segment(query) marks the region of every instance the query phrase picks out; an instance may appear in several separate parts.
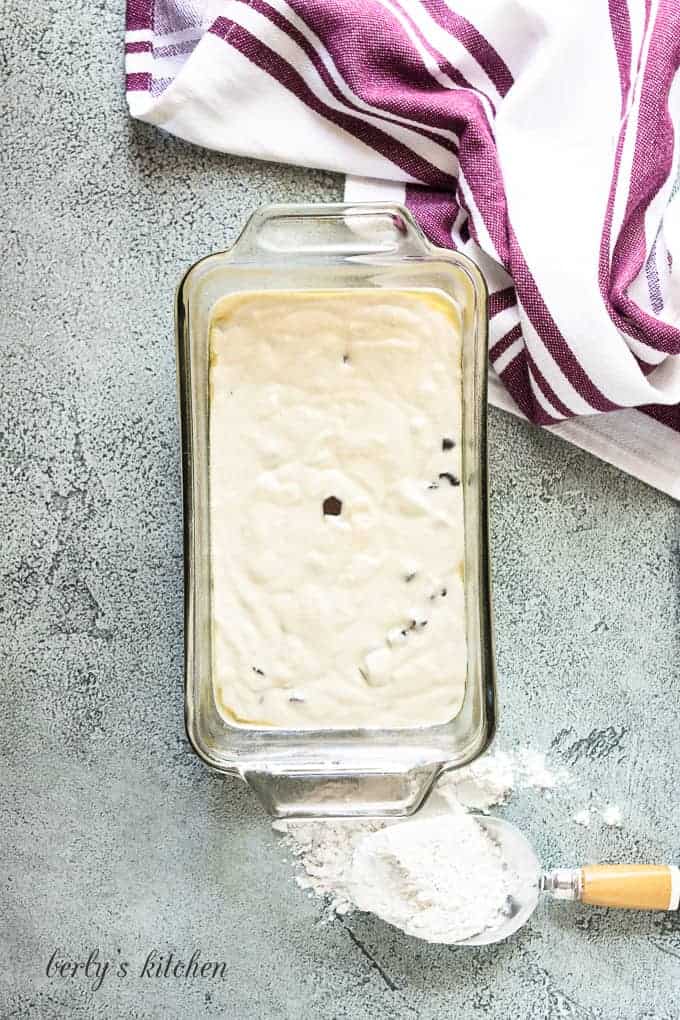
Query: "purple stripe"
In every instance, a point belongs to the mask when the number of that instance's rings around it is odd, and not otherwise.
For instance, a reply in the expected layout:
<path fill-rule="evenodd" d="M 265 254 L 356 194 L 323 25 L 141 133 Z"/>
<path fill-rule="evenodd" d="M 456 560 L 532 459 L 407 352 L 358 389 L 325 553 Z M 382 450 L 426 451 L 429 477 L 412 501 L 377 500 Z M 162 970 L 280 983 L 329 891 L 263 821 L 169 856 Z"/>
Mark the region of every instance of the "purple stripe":
<path fill-rule="evenodd" d="M 668 109 L 668 97 L 671 85 L 680 65 L 680 11 L 676 0 L 660 0 L 656 21 L 652 33 L 641 92 L 632 176 L 624 222 L 615 246 L 612 259 L 610 292 L 611 302 L 624 321 L 626 330 L 657 350 L 673 355 L 680 354 L 680 330 L 656 318 L 637 306 L 627 293 L 628 287 L 641 271 L 645 262 L 646 248 L 644 216 L 651 202 L 667 180 L 672 169 L 674 138 L 674 130 Z"/>
<path fill-rule="evenodd" d="M 126 43 L 125 46 L 125 53 L 130 54 L 144 52 L 152 52 L 152 45 L 151 41 L 138 41 L 140 42 Z"/>
<path fill-rule="evenodd" d="M 497 155 L 484 121 L 470 123 L 469 131 L 459 132 L 461 169 L 473 193 L 478 209 L 501 260 L 514 280 L 518 299 L 540 338 L 559 367 L 575 389 L 594 409 L 602 411 L 614 410 L 619 406 L 604 395 L 589 377 L 562 335 L 535 282 L 520 247 L 508 216 L 500 169 L 497 163 Z M 493 159 L 487 162 L 479 158 L 481 151 L 493 154 Z M 459 92 L 459 98 L 465 103 L 469 94 Z"/>
<path fill-rule="evenodd" d="M 658 315 L 663 311 L 664 303 L 656 259 L 656 241 L 655 239 L 646 263 L 646 276 L 651 305 L 654 312 Z"/>
<path fill-rule="evenodd" d="M 164 90 L 171 84 L 174 79 L 172 78 L 155 78 L 154 76 L 151 86 L 151 92 L 154 97 L 161 95 Z"/>
<path fill-rule="evenodd" d="M 518 287 L 518 296 L 525 311 L 545 346 L 573 388 L 590 406 L 599 411 L 611 411 L 617 409 L 621 406 L 610 399 L 594 384 L 560 332 L 539 291 L 531 278 L 531 283 L 526 285 L 522 284 Z M 513 264 L 513 275 L 520 275 L 521 270 L 519 266 Z M 568 415 L 573 415 L 574 411 L 569 408 Z M 526 271 L 530 276 L 528 267 Z"/>
<path fill-rule="evenodd" d="M 571 417 L 572 413 L 559 398 L 537 365 L 526 345 L 522 352 L 523 360 L 532 391 L 539 390 L 557 412 L 566 417 Z M 491 347 L 489 355 L 494 364 L 510 347 L 516 341 L 522 337 L 522 324 L 518 322 L 498 341 Z M 540 404 L 543 415 L 547 414 Z M 536 408 L 540 405 L 535 400 Z M 557 420 L 551 417 L 551 422 Z"/>
<path fill-rule="evenodd" d="M 600 246 L 598 273 L 598 284 L 605 306 L 614 325 L 623 332 L 643 342 L 645 338 L 641 330 L 626 319 L 612 303 L 610 291 L 610 251 L 612 218 L 620 171 L 621 160 L 628 124 L 624 117 L 618 138 L 611 183 L 608 197 Z M 624 114 L 631 82 L 632 48 L 628 8 L 625 0 L 610 0 L 609 10 L 613 36 L 619 70 L 621 94 L 621 110 Z M 646 362 L 638 355 L 634 355 L 645 376 L 655 367 L 657 363 Z M 642 46 L 638 55 L 636 73 L 640 72 L 642 52 Z M 647 7 L 647 17 L 643 29 L 643 37 L 648 27 L 649 6 Z"/>
<path fill-rule="evenodd" d="M 671 406 L 663 405 L 648 405 L 640 407 L 638 410 L 676 432 L 680 432 L 680 405 L 676 404 Z"/>
<path fill-rule="evenodd" d="M 489 350 L 489 357 L 494 362 L 499 359 L 512 344 L 522 336 L 522 332 L 521 323 L 518 322 L 495 343 Z"/>
<path fill-rule="evenodd" d="M 204 0 L 163 0 L 155 0 L 154 7 L 154 28 L 156 36 L 166 36 L 192 29 L 202 35 L 202 10 L 206 5 Z"/>
<path fill-rule="evenodd" d="M 488 310 L 489 318 L 493 318 L 494 316 L 516 304 L 516 294 L 514 286 L 510 286 L 501 290 L 496 291 L 489 296 L 488 303 Z"/>
<path fill-rule="evenodd" d="M 125 84 L 126 91 L 150 91 L 152 83 L 152 75 L 147 72 L 142 73 L 134 73 L 126 75 Z"/>
<path fill-rule="evenodd" d="M 431 189 L 410 185 L 406 189 L 406 204 L 422 228 L 433 243 L 441 247 L 450 249 L 455 247 L 452 237 L 452 229 L 459 210 L 459 206 L 451 192 L 438 192 Z"/>
<path fill-rule="evenodd" d="M 555 425 L 560 420 L 547 412 L 536 398 L 534 390 L 540 390 L 559 414 L 569 417 L 573 415 L 562 403 L 556 395 L 539 369 L 525 345 L 500 373 L 501 378 L 522 411 L 530 420 L 542 425 Z M 492 349 L 490 355 L 493 361 L 497 360 L 510 346 L 514 342 L 521 337 L 521 326 L 518 322 Z"/>
<path fill-rule="evenodd" d="M 461 108 L 468 107 L 468 124 L 465 130 L 459 130 L 459 157 L 461 170 L 473 193 L 477 207 L 500 259 L 514 280 L 518 299 L 541 340 L 549 351 L 559 368 L 569 380 L 574 388 L 595 410 L 606 411 L 617 409 L 618 405 L 603 394 L 590 378 L 562 335 L 539 290 L 524 257 L 509 219 L 501 173 L 494 141 L 484 118 L 474 118 L 474 111 L 469 109 L 470 93 L 458 92 L 457 97 Z"/>
<path fill-rule="evenodd" d="M 428 125 L 466 133 L 470 136 L 468 145 L 475 163 L 494 170 L 496 182 L 501 182 L 494 139 L 480 97 L 468 89 L 444 89 L 435 82 L 424 66 L 420 55 L 401 25 L 380 4 L 367 0 L 288 0 L 291 7 L 323 41 L 338 70 L 355 94 L 370 105 L 378 106 Z M 503 238 L 506 233 L 505 201 L 501 185 L 495 199 L 499 211 L 496 235 Z M 473 219 L 468 226 L 474 239 L 478 240 Z M 457 200 L 465 208 L 461 194 Z"/>
<path fill-rule="evenodd" d="M 153 29 L 153 0 L 127 0 L 126 11 L 126 31 L 133 31 Z"/>
<path fill-rule="evenodd" d="M 470 89 L 474 88 L 465 76 L 440 53 L 428 39 L 419 26 L 411 16 L 409 10 L 396 0 L 396 4 L 401 14 L 407 21 L 412 31 L 437 65 L 440 71 L 446 74 L 459 87 Z M 436 78 L 433 83 L 440 86 Z"/>
<path fill-rule="evenodd" d="M 451 10 L 449 6 L 440 0 L 424 0 L 423 5 L 426 10 L 437 23 L 460 41 L 485 72 L 501 96 L 505 97 L 514 82 L 512 74 L 504 60 L 492 45 L 467 19 Z"/>
<path fill-rule="evenodd" d="M 518 353 L 500 374 L 502 380 L 525 416 L 532 421 L 541 425 L 552 425 L 557 424 L 559 420 L 549 415 L 537 401 L 532 388 L 528 373 L 528 362 L 525 350 Z"/>
<path fill-rule="evenodd" d="M 629 221 L 634 189 L 631 185 L 626 214 L 615 248 L 611 271 L 608 264 L 609 254 L 611 215 L 625 129 L 625 124 L 618 141 L 615 168 L 600 254 L 600 288 L 612 320 L 620 329 L 642 342 L 667 353 L 677 353 L 680 342 L 680 332 L 667 324 L 660 322 L 638 307 L 627 295 L 627 287 L 641 271 L 645 258 L 646 242 L 644 232 L 644 214 L 651 198 L 637 206 L 639 221 L 637 227 Z M 648 93 L 643 83 L 642 95 L 647 97 L 651 92 L 664 103 L 659 91 L 659 76 L 655 73 Z M 634 163 L 636 174 L 641 172 L 640 162 L 645 158 L 637 153 L 642 123 L 640 118 Z M 658 23 L 654 27 L 645 76 L 647 80 L 653 46 L 658 43 Z M 655 367 L 652 363 L 644 362 L 637 354 L 637 360 L 646 370 L 646 374 Z M 622 102 L 625 103 L 624 87 L 629 78 L 622 77 Z M 667 55 L 664 51 L 659 62 L 660 68 L 665 65 Z M 650 6 L 647 2 L 645 29 L 648 23 Z M 610 282 L 616 263 L 616 276 L 614 286 Z M 673 75 L 673 71 L 665 91 L 667 97 Z M 660 14 L 668 15 L 668 10 L 660 10 Z M 639 112 L 642 119 L 642 99 Z M 656 190 L 665 182 L 663 178 Z M 653 157 L 653 152 L 644 154 Z M 617 45 L 617 54 L 621 47 Z"/>
<path fill-rule="evenodd" d="M 618 328 L 632 335 L 638 331 L 629 326 L 612 303 L 610 291 L 610 280 L 611 272 L 610 261 L 611 227 L 615 200 L 618 184 L 622 154 L 628 123 L 624 115 L 631 83 L 632 50 L 629 14 L 626 0 L 610 0 L 609 9 L 613 40 L 616 52 L 620 79 L 622 124 L 617 142 L 612 179 L 606 207 L 605 218 L 601 240 L 598 271 L 598 283 L 606 307 L 612 321 Z M 649 6 L 646 4 L 646 14 L 643 29 L 643 38 L 647 30 L 649 19 Z M 640 71 L 642 55 L 642 44 L 638 55 L 636 73 Z"/>
<path fill-rule="evenodd" d="M 609 294 L 609 280 L 610 272 L 609 259 L 611 236 L 611 227 L 621 161 L 628 120 L 624 119 L 618 137 L 614 160 L 614 167 L 606 206 L 604 223 L 601 237 L 598 268 L 598 278 L 599 288 L 610 316 L 616 325 L 620 325 L 618 314 L 612 307 Z M 631 78 L 630 70 L 632 58 L 630 20 L 626 0 L 610 0 L 609 5 L 610 22 L 619 71 L 621 98 L 621 109 L 622 117 L 626 106 Z"/>
<path fill-rule="evenodd" d="M 528 376 L 527 368 L 526 351 L 521 351 L 509 363 L 499 375 L 508 390 L 524 415 L 531 421 L 537 421 L 537 415 L 542 409 L 537 406 Z"/>
<path fill-rule="evenodd" d="M 454 123 L 459 139 L 459 158 L 461 169 L 474 197 L 475 201 L 500 260 L 507 266 L 510 260 L 510 248 L 508 242 L 508 221 L 506 200 L 495 141 L 481 106 L 480 100 L 469 92 L 459 91 L 455 93 L 455 106 Z"/>
<path fill-rule="evenodd" d="M 320 56 L 308 39 L 292 24 L 265 0 L 251 0 L 249 6 L 260 13 L 297 43 L 309 58 L 322 80 L 333 96 L 346 107 L 365 116 L 369 115 L 390 125 L 396 124 L 378 108 L 370 111 L 363 109 L 357 104 L 348 99 L 334 80 Z M 399 124 L 398 126 L 409 130 L 436 143 L 457 157 L 457 146 L 453 140 L 442 137 L 422 126 L 415 123 L 410 125 Z"/>
<path fill-rule="evenodd" d="M 560 332 L 541 294 L 525 261 L 510 224 L 508 222 L 508 233 L 512 252 L 511 267 L 511 274 L 515 282 L 518 299 L 541 340 L 565 376 L 581 397 L 595 409 L 601 411 L 609 411 L 617 409 L 618 405 L 605 396 L 590 378 Z M 570 417 L 574 412 L 570 409 L 568 413 Z"/>
<path fill-rule="evenodd" d="M 621 96 L 621 115 L 623 116 L 630 87 L 630 71 L 632 63 L 632 49 L 630 19 L 627 0 L 609 0 L 609 14 L 619 73 Z"/>
<path fill-rule="evenodd" d="M 459 139 L 459 156 L 461 169 L 473 193 L 477 207 L 500 259 L 513 277 L 520 302 L 537 333 L 557 364 L 576 390 L 594 409 L 605 411 L 617 409 L 618 405 L 605 396 L 589 377 L 562 335 L 543 299 L 526 262 L 509 219 L 501 172 L 494 140 L 484 115 L 479 116 L 481 103 L 468 92 L 455 92 L 458 116 L 465 121 L 462 130 L 457 120 L 453 120 Z"/>
<path fill-rule="evenodd" d="M 530 372 L 536 387 L 541 390 L 544 396 L 558 413 L 566 418 L 572 417 L 573 413 L 561 400 L 552 388 L 548 381 L 538 367 L 529 350 L 527 348 L 527 360 L 530 368 Z"/>
<path fill-rule="evenodd" d="M 237 23 L 220 16 L 208 30 L 222 39 L 285 87 L 309 108 L 354 137 L 359 139 L 396 165 L 409 176 L 436 187 L 443 187 L 452 180 L 450 176 L 413 152 L 380 129 L 343 112 L 330 107 L 317 97 L 294 68 L 278 54 Z"/>
<path fill-rule="evenodd" d="M 442 88 L 427 70 L 420 55 L 402 25 L 384 8 L 374 0 L 288 0 L 289 5 L 308 26 L 321 38 L 339 73 L 355 95 L 371 106 L 383 109 L 421 124 L 456 132 L 454 105 L 458 96 L 471 93 Z"/>
<path fill-rule="evenodd" d="M 154 56 L 161 58 L 177 56 L 188 54 L 192 52 L 200 40 L 200 36 L 196 38 L 187 40 L 182 42 L 170 44 L 160 47 L 154 47 Z"/>

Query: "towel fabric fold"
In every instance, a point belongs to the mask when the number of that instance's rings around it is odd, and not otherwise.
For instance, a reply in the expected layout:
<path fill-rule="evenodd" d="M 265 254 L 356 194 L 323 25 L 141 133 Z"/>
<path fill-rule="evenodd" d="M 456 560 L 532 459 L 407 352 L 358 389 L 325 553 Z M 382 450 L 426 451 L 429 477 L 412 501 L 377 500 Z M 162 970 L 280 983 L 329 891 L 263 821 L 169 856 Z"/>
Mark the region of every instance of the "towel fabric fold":
<path fill-rule="evenodd" d="M 467 253 L 482 269 L 489 285 L 491 398 L 680 499 L 680 196 L 674 197 L 680 151 L 680 6 L 676 0 L 573 0 L 565 5 L 532 0 L 232 0 L 128 0 L 126 29 L 126 90 L 131 114 L 195 143 L 231 153 L 340 171 L 348 175 L 347 195 L 353 200 L 392 196 L 404 201 L 433 242 Z"/>

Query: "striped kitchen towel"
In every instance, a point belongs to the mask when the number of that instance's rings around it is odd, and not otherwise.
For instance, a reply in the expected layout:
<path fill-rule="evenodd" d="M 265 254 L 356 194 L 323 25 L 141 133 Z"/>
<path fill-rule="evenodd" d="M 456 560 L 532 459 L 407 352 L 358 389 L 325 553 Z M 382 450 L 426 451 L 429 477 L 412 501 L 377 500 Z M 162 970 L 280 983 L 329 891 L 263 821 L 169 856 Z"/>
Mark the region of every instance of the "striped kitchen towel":
<path fill-rule="evenodd" d="M 680 149 L 680 2 L 670 0 L 352 0 L 128 0 L 126 42 L 127 95 L 131 114 L 195 143 L 233 153 L 347 173 L 351 200 L 392 197 L 404 200 L 433 242 L 469 253 L 485 272 L 490 292 L 491 397 L 493 402 L 544 426 L 665 491 L 680 498 L 680 195 L 673 197 Z"/>

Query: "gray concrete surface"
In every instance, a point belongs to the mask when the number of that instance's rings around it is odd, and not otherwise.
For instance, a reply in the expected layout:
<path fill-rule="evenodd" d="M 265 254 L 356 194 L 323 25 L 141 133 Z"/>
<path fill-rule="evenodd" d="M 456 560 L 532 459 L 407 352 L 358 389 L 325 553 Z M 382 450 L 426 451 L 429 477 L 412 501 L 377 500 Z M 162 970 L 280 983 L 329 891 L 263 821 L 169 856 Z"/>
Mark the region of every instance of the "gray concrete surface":
<path fill-rule="evenodd" d="M 332 176 L 230 159 L 191 148 L 128 120 L 121 91 L 122 3 L 29 3 L 3 6 L 0 28 L 5 129 L 2 149 L 3 277 L 0 479 L 1 558 L 0 647 L 4 693 L 1 704 L 0 1017 L 190 1019 L 210 1015 L 246 1020 L 562 1017 L 636 1020 L 680 1018 L 680 923 L 675 916 L 614 915 L 556 906 L 543 908 L 520 937 L 499 947 L 467 951 L 421 945 L 366 915 L 322 925 L 320 901 L 305 899 L 260 808 L 244 786 L 209 775 L 187 748 L 182 721 L 181 528 L 172 329 L 172 288 L 188 263 L 232 239 L 246 212 L 268 199 L 335 199 L 342 184 Z M 670 500 L 551 437 L 492 412 L 490 442 L 502 742 L 531 744 L 570 766 L 579 786 L 550 800 L 528 793 L 506 808 L 535 842 L 547 864 L 594 859 L 680 859 L 678 723 L 680 692 L 680 511 Z M 138 977 L 145 955 L 152 949 L 228 963 L 223 981 Z M 127 979 L 108 974 L 98 991 L 82 978 L 46 978 L 46 964 L 54 951 L 82 960 L 97 946 L 101 958 L 131 963 Z M 577 828 L 569 814 L 592 798 L 621 805 L 625 828 Z"/>

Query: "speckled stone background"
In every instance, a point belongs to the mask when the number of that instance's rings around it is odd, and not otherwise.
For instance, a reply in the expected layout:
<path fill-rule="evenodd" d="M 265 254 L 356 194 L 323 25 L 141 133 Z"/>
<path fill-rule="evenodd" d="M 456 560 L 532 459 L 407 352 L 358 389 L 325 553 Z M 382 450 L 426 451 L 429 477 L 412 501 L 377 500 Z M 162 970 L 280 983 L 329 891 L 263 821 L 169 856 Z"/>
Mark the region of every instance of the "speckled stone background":
<path fill-rule="evenodd" d="M 398 1018 L 598 1018 L 608 1020 L 680 1018 L 680 923 L 676 916 L 618 915 L 547 904 L 519 937 L 499 947 L 467 951 L 419 944 L 367 915 L 321 924 L 322 906 L 294 886 L 292 869 L 256 800 L 240 783 L 210 776 L 188 749 L 182 722 L 181 524 L 172 321 L 173 288 L 187 264 L 233 239 L 246 213 L 267 200 L 337 199 L 342 182 L 331 175 L 255 164 L 197 150 L 128 120 L 121 93 L 123 1 L 2 4 L 0 54 L 3 77 L 2 208 L 2 385 L 0 450 L 2 726 L 0 1017 L 190 1020 L 200 1017 L 383 1020 Z M 492 411 L 490 439 L 499 677 L 502 704 L 501 743 L 530 743 L 569 767 L 579 785 L 548 800 L 535 792 L 515 799 L 505 813 L 522 824 L 548 865 L 598 859 L 680 859 L 678 722 L 680 711 L 680 511 L 670 500 L 549 436 Z M 198 946 L 205 959 L 227 961 L 225 980 L 142 979 L 137 975 L 150 949 L 186 957 Z M 55 948 L 81 960 L 96 946 L 102 958 L 131 962 L 127 979 L 109 975 L 95 992 L 83 978 L 47 980 L 45 966 Z M 569 816 L 592 799 L 621 805 L 625 828 L 578 828 Z"/>

